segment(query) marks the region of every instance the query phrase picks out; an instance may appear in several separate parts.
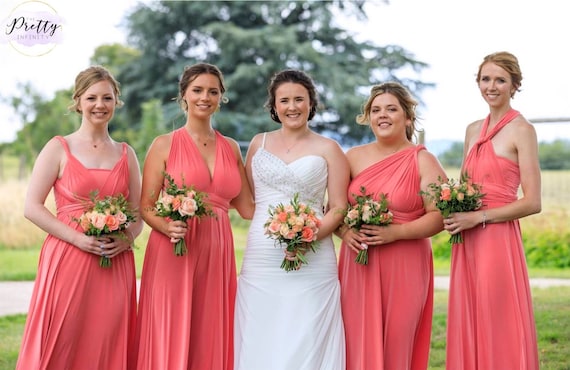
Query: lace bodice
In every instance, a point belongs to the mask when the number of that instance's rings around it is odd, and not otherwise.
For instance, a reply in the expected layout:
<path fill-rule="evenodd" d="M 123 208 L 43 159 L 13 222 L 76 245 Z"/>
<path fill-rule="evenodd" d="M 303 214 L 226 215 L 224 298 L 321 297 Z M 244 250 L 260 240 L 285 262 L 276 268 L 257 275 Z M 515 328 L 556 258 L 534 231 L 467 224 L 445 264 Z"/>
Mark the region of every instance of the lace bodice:
<path fill-rule="evenodd" d="M 310 204 L 321 217 L 328 177 L 327 162 L 323 157 L 315 155 L 303 156 L 288 164 L 276 156 L 260 147 L 252 159 L 253 176 L 255 188 L 256 204 L 256 209 L 263 209 L 265 213 L 268 206 L 280 203 L 288 203 L 293 197 L 295 193 L 299 193 L 299 201 Z"/>

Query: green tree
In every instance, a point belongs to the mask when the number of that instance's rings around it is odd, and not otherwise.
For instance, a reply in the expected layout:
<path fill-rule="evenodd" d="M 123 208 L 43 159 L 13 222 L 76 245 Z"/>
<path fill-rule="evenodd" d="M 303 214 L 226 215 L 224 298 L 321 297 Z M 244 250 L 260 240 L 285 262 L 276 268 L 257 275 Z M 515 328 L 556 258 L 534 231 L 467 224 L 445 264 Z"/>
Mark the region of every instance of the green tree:
<path fill-rule="evenodd" d="M 450 168 L 458 168 L 462 165 L 463 155 L 463 142 L 453 142 L 449 149 L 439 155 L 438 157 L 443 167 Z"/>
<path fill-rule="evenodd" d="M 548 170 L 563 170 L 570 169 L 570 140 L 556 140 L 548 144 L 544 142 L 539 144 L 539 157 L 541 169 Z"/>
<path fill-rule="evenodd" d="M 17 86 L 20 93 L 7 99 L 10 105 L 23 125 L 22 129 L 17 133 L 17 137 L 15 141 L 9 145 L 10 151 L 19 156 L 20 160 L 19 171 L 18 177 L 21 179 L 27 176 L 28 169 L 35 159 L 41 149 L 50 138 L 57 134 L 65 134 L 70 132 L 78 126 L 78 118 L 68 111 L 67 107 L 71 104 L 70 91 L 62 90 L 56 92 L 52 100 L 47 99 L 34 89 L 30 82 Z"/>
<path fill-rule="evenodd" d="M 368 42 L 357 42 L 349 31 L 338 27 L 335 17 L 342 16 L 362 20 L 367 18 L 363 10 L 364 0 L 349 1 L 214 1 L 164 1 L 138 5 L 128 17 L 129 43 L 142 53 L 136 62 L 119 68 L 119 79 L 125 87 L 124 96 L 131 122 L 139 122 L 142 112 L 138 108 L 142 102 L 158 98 L 164 105 L 165 120 L 176 127 L 184 123 L 179 108 L 171 101 L 177 96 L 178 80 L 185 65 L 205 61 L 218 65 L 225 75 L 229 101 L 215 117 L 215 124 L 220 131 L 239 140 L 248 141 L 255 133 L 276 128 L 263 106 L 267 96 L 267 83 L 274 73 L 285 68 L 300 68 L 311 74 L 317 83 L 323 108 L 312 123 L 316 130 L 329 135 L 348 145 L 371 139 L 370 129 L 355 124 L 355 118 L 372 84 L 388 80 L 400 81 L 418 95 L 423 88 L 433 86 L 418 80 L 398 78 L 398 71 L 419 71 L 427 65 L 402 48 L 394 45 L 381 47 Z"/>

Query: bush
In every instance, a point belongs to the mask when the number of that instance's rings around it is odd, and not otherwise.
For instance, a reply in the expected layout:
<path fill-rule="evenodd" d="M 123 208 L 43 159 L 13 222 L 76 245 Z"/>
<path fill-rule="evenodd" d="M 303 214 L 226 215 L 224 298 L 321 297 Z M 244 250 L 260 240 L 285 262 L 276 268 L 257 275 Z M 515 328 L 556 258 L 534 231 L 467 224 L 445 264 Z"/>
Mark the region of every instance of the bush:
<path fill-rule="evenodd" d="M 522 238 L 528 267 L 537 268 L 570 268 L 570 231 L 562 231 L 546 230 L 542 231 L 535 229 L 531 231 L 523 232 Z M 432 246 L 434 259 L 449 261 L 451 258 L 451 247 L 448 242 L 449 235 L 445 230 L 432 237 Z"/>

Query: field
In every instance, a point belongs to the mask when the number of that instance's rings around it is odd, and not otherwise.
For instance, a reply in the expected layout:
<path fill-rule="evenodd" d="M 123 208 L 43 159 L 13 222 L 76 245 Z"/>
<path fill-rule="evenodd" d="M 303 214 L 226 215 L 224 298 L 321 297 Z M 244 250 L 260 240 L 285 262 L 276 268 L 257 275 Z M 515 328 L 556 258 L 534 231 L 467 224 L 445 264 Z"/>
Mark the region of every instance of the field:
<path fill-rule="evenodd" d="M 0 236 L 0 280 L 34 280 L 38 255 L 45 233 L 23 217 L 23 205 L 28 184 L 24 181 L 4 180 L 0 176 L 0 190 L 3 195 L 0 199 L 0 222 L 2 229 Z M 570 348 L 570 288 L 551 288 L 545 289 L 533 288 L 533 298 L 539 343 L 541 369 L 562 370 L 570 370 L 570 362 L 567 354 Z M 530 233 L 547 231 L 556 237 L 568 231 L 568 214 L 570 210 L 570 171 L 558 172 L 544 171 L 542 177 L 543 212 L 521 220 L 523 232 Z M 0 335 L 3 339 L 0 344 L 0 370 L 14 369 L 26 315 L 0 317 Z M 436 291 L 430 362 L 430 369 L 444 369 L 445 347 L 446 309 L 448 296 L 446 291 Z M 234 234 L 238 269 L 246 243 L 247 223 L 235 217 Z M 137 246 L 135 253 L 138 277 L 140 274 L 149 230 L 147 226 L 136 242 Z M 570 269 L 529 269 L 532 277 L 555 277 L 570 278 Z M 436 260 L 435 265 L 437 274 L 447 274 L 449 267 L 449 260 Z M 53 198 L 49 196 L 47 205 L 51 210 L 55 209 Z M 450 177 L 456 176 L 457 171 L 452 170 L 448 171 Z M 14 178 L 13 174 L 7 178 Z"/>

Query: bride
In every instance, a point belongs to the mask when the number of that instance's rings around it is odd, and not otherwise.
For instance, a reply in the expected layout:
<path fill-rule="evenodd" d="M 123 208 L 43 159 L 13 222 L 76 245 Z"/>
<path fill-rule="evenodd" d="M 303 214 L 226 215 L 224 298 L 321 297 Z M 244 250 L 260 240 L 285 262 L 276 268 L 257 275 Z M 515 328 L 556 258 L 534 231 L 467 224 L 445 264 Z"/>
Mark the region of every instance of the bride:
<path fill-rule="evenodd" d="M 345 155 L 337 142 L 313 132 L 307 124 L 314 117 L 318 103 L 316 89 L 311 78 L 300 70 L 284 70 L 274 75 L 268 89 L 269 96 L 266 105 L 273 120 L 281 124 L 281 129 L 256 135 L 250 143 L 246 161 L 246 172 L 255 195 L 256 209 L 249 231 L 247 244 L 238 284 L 235 318 L 235 370 L 295 369 L 300 370 L 345 370 L 345 341 L 341 311 L 337 259 L 331 235 L 343 220 L 342 210 L 346 207 L 349 169 Z M 299 257 L 288 253 L 265 234 L 263 226 L 269 215 L 268 207 L 289 203 L 297 192 L 299 201 L 311 205 L 322 222 L 317 234 L 318 246 L 315 252 L 309 250 L 304 256 L 308 263 L 301 263 L 299 269 L 288 272 L 281 268 L 281 262 L 286 258 L 293 260 Z"/>

